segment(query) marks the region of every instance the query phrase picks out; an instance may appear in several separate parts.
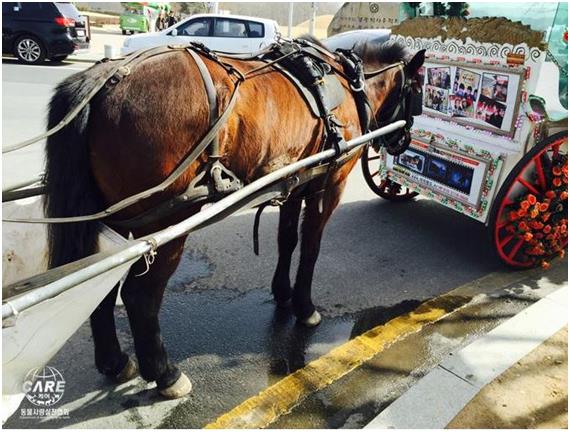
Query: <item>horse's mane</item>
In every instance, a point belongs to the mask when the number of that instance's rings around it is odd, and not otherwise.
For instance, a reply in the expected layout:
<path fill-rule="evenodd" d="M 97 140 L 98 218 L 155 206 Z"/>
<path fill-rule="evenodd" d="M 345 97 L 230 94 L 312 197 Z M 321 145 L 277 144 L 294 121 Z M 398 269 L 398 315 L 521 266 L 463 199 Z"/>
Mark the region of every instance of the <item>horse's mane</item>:
<path fill-rule="evenodd" d="M 356 54 L 366 63 L 371 62 L 377 62 L 383 64 L 391 64 L 403 60 L 405 60 L 407 53 L 406 47 L 402 44 L 398 42 L 389 40 L 385 42 L 369 42 L 356 44 L 353 49 Z"/>
<path fill-rule="evenodd" d="M 404 60 L 407 54 L 406 47 L 401 43 L 390 40 L 385 42 L 368 42 L 356 44 L 353 48 L 354 52 L 365 62 L 375 62 L 385 64 L 389 64 Z M 304 39 L 327 50 L 329 49 L 317 38 L 308 34 L 304 34 L 298 39 Z"/>

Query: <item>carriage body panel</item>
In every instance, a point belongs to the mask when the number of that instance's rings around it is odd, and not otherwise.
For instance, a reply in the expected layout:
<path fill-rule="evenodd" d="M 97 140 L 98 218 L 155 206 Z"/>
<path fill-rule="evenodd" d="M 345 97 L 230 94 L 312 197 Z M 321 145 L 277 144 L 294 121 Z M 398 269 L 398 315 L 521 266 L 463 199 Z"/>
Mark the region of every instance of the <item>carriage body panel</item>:
<path fill-rule="evenodd" d="M 77 330 L 114 286 L 128 271 L 134 259 L 113 270 L 101 274 L 66 291 L 18 313 L 15 317 L 3 322 L 2 337 L 2 419 L 3 423 L 16 410 L 24 397 L 23 384 L 29 372 L 45 365 Z M 42 290 L 41 286 L 34 289 L 15 292 L 10 290 L 11 284 L 47 271 L 47 241 L 46 224 L 23 224 L 11 223 L 5 225 L 3 231 L 3 298 L 4 304 L 16 296 L 29 295 Z M 43 217 L 42 199 L 37 196 L 26 199 L 3 204 L 3 216 Z M 99 248 L 102 252 L 111 250 L 126 243 L 125 238 L 104 226 L 99 238 Z"/>

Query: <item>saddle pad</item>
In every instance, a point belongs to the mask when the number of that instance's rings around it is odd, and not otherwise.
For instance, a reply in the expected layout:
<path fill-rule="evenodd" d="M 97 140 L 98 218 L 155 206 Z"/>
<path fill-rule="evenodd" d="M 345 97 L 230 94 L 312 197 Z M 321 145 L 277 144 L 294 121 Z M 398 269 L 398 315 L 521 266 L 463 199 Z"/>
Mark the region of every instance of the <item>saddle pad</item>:
<path fill-rule="evenodd" d="M 327 110 L 330 111 L 336 108 L 344 101 L 346 93 L 344 88 L 338 79 L 335 74 L 327 74 L 324 78 L 323 92 L 324 96 L 324 104 Z M 274 64 L 273 66 L 287 77 L 295 86 L 305 101 L 309 106 L 313 115 L 317 118 L 321 117 L 316 99 L 312 91 L 301 83 L 301 81 L 285 68 L 278 64 Z"/>

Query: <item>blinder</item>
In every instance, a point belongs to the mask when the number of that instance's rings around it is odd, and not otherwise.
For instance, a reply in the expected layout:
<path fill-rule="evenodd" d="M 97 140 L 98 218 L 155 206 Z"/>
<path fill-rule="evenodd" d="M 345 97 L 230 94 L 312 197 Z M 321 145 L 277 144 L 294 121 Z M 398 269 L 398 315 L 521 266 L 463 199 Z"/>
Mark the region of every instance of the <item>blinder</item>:
<path fill-rule="evenodd" d="M 372 144 L 375 149 L 379 150 L 380 147 L 385 147 L 388 153 L 395 156 L 405 152 L 409 146 L 411 141 L 411 128 L 413 124 L 413 117 L 422 114 L 423 110 L 423 92 L 419 89 L 414 89 L 411 78 L 405 76 L 405 71 L 405 62 L 400 68 L 402 83 L 399 97 L 399 101 L 388 120 L 381 122 L 380 126 L 384 126 L 398 120 L 406 120 L 406 126 L 402 129 L 375 139 Z"/>

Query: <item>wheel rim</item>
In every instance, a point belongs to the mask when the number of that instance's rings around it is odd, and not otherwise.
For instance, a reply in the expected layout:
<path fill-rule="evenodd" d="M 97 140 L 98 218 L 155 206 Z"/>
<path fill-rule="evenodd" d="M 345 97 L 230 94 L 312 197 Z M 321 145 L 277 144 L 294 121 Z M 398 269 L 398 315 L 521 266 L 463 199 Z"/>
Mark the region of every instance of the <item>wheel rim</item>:
<path fill-rule="evenodd" d="M 388 178 L 381 177 L 379 169 L 379 161 L 381 157 L 380 153 L 375 150 L 372 146 L 368 146 L 363 155 L 363 170 L 364 176 L 368 184 L 372 191 L 383 198 L 394 201 L 401 201 L 410 199 L 416 196 L 418 194 L 408 188 L 404 187 Z"/>
<path fill-rule="evenodd" d="M 23 59 L 28 62 L 33 62 L 37 61 L 40 57 L 41 53 L 41 49 L 38 43 L 31 39 L 22 39 L 18 44 L 17 49 L 19 56 Z"/>
<path fill-rule="evenodd" d="M 567 221 L 567 170 L 568 164 L 567 149 L 564 154 L 561 150 L 567 143 L 567 137 L 563 137 L 547 145 L 533 156 L 520 171 L 510 186 L 500 205 L 494 228 L 495 244 L 499 255 L 504 262 L 515 267 L 531 267 L 541 263 L 547 266 L 545 259 L 557 254 L 563 254 L 568 242 Z M 553 175 L 554 167 L 561 168 L 559 175 Z"/>

